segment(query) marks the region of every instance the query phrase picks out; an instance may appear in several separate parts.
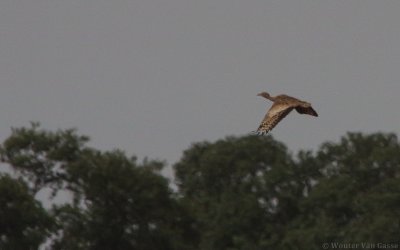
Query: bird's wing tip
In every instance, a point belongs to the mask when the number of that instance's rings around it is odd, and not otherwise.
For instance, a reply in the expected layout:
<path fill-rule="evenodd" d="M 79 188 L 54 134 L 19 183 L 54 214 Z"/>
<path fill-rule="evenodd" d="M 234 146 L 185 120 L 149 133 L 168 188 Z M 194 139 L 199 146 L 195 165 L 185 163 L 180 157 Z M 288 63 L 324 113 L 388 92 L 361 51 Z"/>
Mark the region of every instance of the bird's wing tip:
<path fill-rule="evenodd" d="M 259 131 L 255 130 L 257 131 L 251 131 L 251 134 L 255 135 L 264 136 L 262 135 L 267 135 L 268 132 L 266 131 Z"/>

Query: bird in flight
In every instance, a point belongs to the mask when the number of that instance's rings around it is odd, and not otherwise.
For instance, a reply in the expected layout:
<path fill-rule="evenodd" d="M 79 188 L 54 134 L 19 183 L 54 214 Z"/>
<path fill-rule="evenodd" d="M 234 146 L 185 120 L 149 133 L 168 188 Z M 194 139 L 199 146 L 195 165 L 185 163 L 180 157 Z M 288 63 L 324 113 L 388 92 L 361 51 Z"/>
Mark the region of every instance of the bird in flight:
<path fill-rule="evenodd" d="M 301 114 L 306 114 L 318 117 L 317 113 L 312 107 L 310 103 L 306 102 L 290 96 L 286 95 L 279 95 L 274 97 L 270 96 L 270 94 L 266 92 L 262 92 L 257 95 L 265 98 L 273 102 L 273 104 L 265 116 L 257 130 L 253 132 L 259 135 L 266 135 L 270 131 L 285 117 L 294 109 Z"/>

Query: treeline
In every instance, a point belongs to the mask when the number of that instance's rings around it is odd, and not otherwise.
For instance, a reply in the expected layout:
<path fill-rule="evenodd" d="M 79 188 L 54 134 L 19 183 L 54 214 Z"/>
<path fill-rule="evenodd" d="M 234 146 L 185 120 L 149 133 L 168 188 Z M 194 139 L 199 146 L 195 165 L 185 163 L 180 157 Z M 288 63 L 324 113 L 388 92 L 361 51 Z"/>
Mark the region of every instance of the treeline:
<path fill-rule="evenodd" d="M 1 145 L 0 152 L 3 170 L 7 166 L 11 167 L 13 174 L 3 171 L 0 175 L 0 249 L 74 249 L 194 250 L 320 249 L 346 243 L 372 243 L 371 248 L 377 248 L 378 244 L 400 244 L 400 144 L 395 134 L 378 133 L 372 134 L 348 133 L 337 143 L 329 142 L 322 144 L 315 152 L 301 151 L 295 156 L 290 154 L 285 145 L 268 136 L 227 137 L 218 141 L 194 143 L 174 166 L 177 190 L 173 191 L 168 180 L 159 173 L 166 166 L 163 162 L 152 160 L 139 161 L 118 150 L 104 152 L 87 146 L 88 137 L 79 135 L 75 130 L 46 131 L 37 124 L 31 126 L 12 129 L 11 134 Z M 50 201 L 60 193 L 72 197 L 67 203 L 55 203 L 48 209 L 37 198 L 39 192 L 48 192 Z"/>

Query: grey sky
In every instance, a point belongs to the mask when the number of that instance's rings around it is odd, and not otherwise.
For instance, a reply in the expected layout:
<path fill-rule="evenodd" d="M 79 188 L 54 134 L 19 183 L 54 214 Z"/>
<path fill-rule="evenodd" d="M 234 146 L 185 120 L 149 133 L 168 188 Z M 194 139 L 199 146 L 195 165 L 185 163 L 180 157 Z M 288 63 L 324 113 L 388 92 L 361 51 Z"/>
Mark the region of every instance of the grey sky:
<path fill-rule="evenodd" d="M 285 93 L 310 101 L 320 115 L 318 119 L 293 113 L 271 132 L 275 138 L 287 144 L 291 150 L 312 149 L 327 140 L 337 140 L 347 131 L 374 132 L 379 131 L 400 133 L 399 97 L 400 89 L 400 1 L 338 0 L 247 1 L 231 0 L 129 0 L 1 0 L 0 5 L 0 111 L 1 118 L 0 137 L 3 141 L 10 133 L 10 127 L 27 126 L 30 121 L 40 121 L 45 129 L 77 127 L 80 133 L 93 137 L 91 145 L 101 149 L 122 148 L 129 154 L 167 160 L 170 165 L 178 160 L 183 150 L 196 141 L 220 139 L 227 135 L 243 135 L 255 129 L 270 104 L 255 95 L 264 89 L 274 94 Z"/>

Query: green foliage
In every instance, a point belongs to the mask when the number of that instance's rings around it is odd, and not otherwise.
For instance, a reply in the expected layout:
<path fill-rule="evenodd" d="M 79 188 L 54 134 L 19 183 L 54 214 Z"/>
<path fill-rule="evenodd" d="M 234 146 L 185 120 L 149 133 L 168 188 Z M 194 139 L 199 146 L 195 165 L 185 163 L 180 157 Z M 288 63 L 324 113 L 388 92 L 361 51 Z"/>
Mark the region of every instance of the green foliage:
<path fill-rule="evenodd" d="M 201 236 L 199 244 L 199 249 L 261 249 L 267 246 L 271 240 L 275 240 L 276 234 L 283 228 L 278 225 L 284 223 L 297 213 L 295 204 L 300 183 L 292 182 L 288 178 L 295 176 L 297 171 L 284 145 L 275 141 L 270 137 L 249 136 L 240 138 L 229 137 L 224 140 L 220 140 L 212 144 L 206 142 L 194 144 L 189 150 L 185 151 L 182 160 L 175 165 L 176 177 L 182 201 L 193 214 L 196 219 L 196 224 Z M 270 227 L 271 223 L 275 223 L 278 227 Z"/>
<path fill-rule="evenodd" d="M 54 191 L 52 198 L 60 191 L 68 192 L 72 199 L 72 203 L 56 204 L 49 212 L 56 223 L 50 239 L 51 249 L 141 249 L 145 250 L 172 249 L 190 249 L 187 245 L 184 235 L 190 227 L 186 225 L 187 218 L 184 211 L 173 197 L 166 178 L 162 177 L 159 173 L 165 163 L 147 160 L 137 165 L 135 157 L 129 158 L 121 151 L 101 152 L 86 146 L 87 137 L 77 135 L 74 130 L 51 132 L 41 130 L 37 124 L 33 124 L 30 128 L 13 129 L 10 137 L 6 139 L 1 148 L 1 154 L 3 162 L 12 166 L 29 189 L 29 198 L 33 200 L 34 195 L 45 188 L 50 188 Z M 20 223 L 16 217 L 14 224 Z"/>
<path fill-rule="evenodd" d="M 159 173 L 164 166 L 163 162 L 145 159 L 142 163 L 118 150 L 102 152 L 87 146 L 88 137 L 78 135 L 75 130 L 46 131 L 34 122 L 31 127 L 13 129 L 11 134 L 0 147 L 0 155 L 3 163 L 11 166 L 15 173 L 16 179 L 4 174 L 0 175 L 0 249 L 38 249 L 40 245 L 46 244 L 52 249 L 87 249 L 196 250 L 321 249 L 323 243 L 380 243 L 398 242 L 400 227 L 400 145 L 395 134 L 377 133 L 373 134 L 349 133 L 337 143 L 329 142 L 323 144 L 316 152 L 300 151 L 295 158 L 287 150 L 285 146 L 271 137 L 248 136 L 240 137 L 229 137 L 213 142 L 194 143 L 174 166 L 178 190 L 174 192 L 170 189 L 168 180 Z M 66 193 L 73 199 L 64 203 L 55 203 L 47 211 L 35 198 L 37 193 L 47 189 L 52 190 L 50 201 L 61 193 Z"/>
<path fill-rule="evenodd" d="M 84 145 L 89 139 L 85 136 L 78 136 L 73 129 L 63 131 L 51 132 L 43 130 L 39 130 L 39 123 L 32 123 L 30 128 L 13 128 L 10 136 L 5 140 L 0 149 L 1 158 L 3 162 L 11 165 L 30 186 L 30 191 L 35 194 L 45 187 L 49 187 L 53 189 L 55 195 L 56 191 L 63 188 L 63 183 L 68 177 L 66 173 L 66 165 L 80 158 Z"/>
<path fill-rule="evenodd" d="M 400 183 L 399 179 L 400 173 L 400 145 L 395 134 L 378 134 L 365 135 L 358 133 L 348 133 L 338 144 L 332 143 L 326 143 L 322 145 L 316 156 L 309 160 L 320 167 L 321 176 L 311 190 L 308 196 L 303 199 L 300 204 L 300 215 L 289 226 L 284 239 L 286 246 L 298 246 L 302 249 L 321 249 L 321 244 L 325 242 L 356 242 L 389 243 L 398 242 L 398 234 L 400 227 L 400 213 L 398 209 L 400 204 Z"/>
<path fill-rule="evenodd" d="M 329 242 L 347 243 L 378 242 L 390 243 L 398 241 L 398 234 L 400 227 L 400 213 L 398 209 L 400 204 L 400 153 L 400 147 L 396 135 L 379 133 L 368 135 L 357 133 L 349 133 L 338 143 L 326 143 L 314 154 L 308 151 L 300 151 L 295 160 L 286 151 L 285 147 L 271 138 L 255 137 L 229 138 L 212 143 L 207 142 L 194 144 L 189 150 L 185 151 L 182 160 L 175 165 L 176 175 L 182 203 L 190 210 L 196 220 L 199 236 L 198 248 L 203 250 L 224 249 L 321 249 L 322 243 Z"/>
<path fill-rule="evenodd" d="M 22 180 L 16 180 L 5 174 L 0 174 L 0 181 L 0 249 L 11 249 L 16 250 L 21 249 L 37 249 L 40 244 L 46 239 L 54 225 L 51 217 L 43 208 L 40 203 L 35 200 L 29 193 L 28 187 L 26 185 Z"/>
<path fill-rule="evenodd" d="M 72 164 L 70 171 L 72 179 L 76 182 L 77 197 L 82 198 L 73 205 L 58 206 L 55 211 L 61 228 L 68 231 L 68 236 L 64 235 L 55 242 L 54 249 L 61 249 L 72 242 L 79 242 L 79 245 L 70 246 L 75 249 L 145 249 L 176 249 L 172 240 L 180 236 L 175 234 L 174 224 L 181 216 L 175 212 L 177 205 L 171 197 L 171 192 L 168 187 L 168 183 L 166 179 L 152 172 L 152 166 L 137 166 L 134 160 L 129 159 L 120 151 L 102 153 L 94 151 L 86 154 L 81 161 Z"/>

